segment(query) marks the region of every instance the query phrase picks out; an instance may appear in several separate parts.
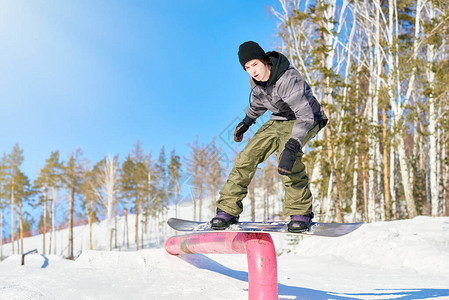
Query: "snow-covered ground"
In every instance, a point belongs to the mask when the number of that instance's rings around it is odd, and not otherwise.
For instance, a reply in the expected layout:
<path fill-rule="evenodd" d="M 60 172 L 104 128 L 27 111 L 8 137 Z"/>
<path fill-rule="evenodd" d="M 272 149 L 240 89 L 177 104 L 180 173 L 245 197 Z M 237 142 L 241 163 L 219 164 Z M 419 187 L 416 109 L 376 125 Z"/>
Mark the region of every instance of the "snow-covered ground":
<path fill-rule="evenodd" d="M 40 253 L 27 256 L 22 267 L 20 255 L 10 255 L 10 245 L 4 246 L 3 255 L 9 256 L 0 264 L 0 299 L 154 299 L 193 299 L 197 300 L 216 299 L 247 299 L 248 293 L 246 254 L 215 254 L 211 255 L 191 254 L 171 256 L 162 248 L 166 239 L 175 232 L 152 224 L 153 231 L 149 231 L 144 240 L 146 246 L 151 247 L 138 251 L 121 246 L 120 251 L 88 250 L 88 227 L 81 226 L 75 229 L 75 253 L 82 254 L 74 261 L 63 259 L 60 254 L 66 255 L 66 231 L 59 232 L 56 238 L 56 255 L 42 255 L 42 236 L 25 239 L 25 251 L 37 248 Z M 279 299 L 449 299 L 449 217 L 434 218 L 428 217 L 418 217 L 410 220 L 365 224 L 357 230 L 345 236 L 337 238 L 317 237 L 294 237 L 284 234 L 272 234 L 278 254 Z M 94 227 L 95 249 L 106 249 L 105 226 L 104 222 Z M 123 236 L 123 220 L 119 220 L 119 242 Z M 134 233 L 130 230 L 130 239 L 134 241 Z M 132 229 L 134 222 L 133 216 L 129 221 Z"/>

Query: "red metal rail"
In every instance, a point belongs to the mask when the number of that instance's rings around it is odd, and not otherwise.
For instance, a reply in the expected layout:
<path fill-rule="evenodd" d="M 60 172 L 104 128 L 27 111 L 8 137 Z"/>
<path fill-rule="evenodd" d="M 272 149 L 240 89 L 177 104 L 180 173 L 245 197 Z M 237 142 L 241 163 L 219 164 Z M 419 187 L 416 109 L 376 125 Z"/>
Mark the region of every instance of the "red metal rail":
<path fill-rule="evenodd" d="M 168 253 L 174 255 L 185 253 L 194 253 L 203 254 L 220 253 L 224 254 L 243 253 L 247 253 L 248 269 L 248 300 L 267 300 L 278 299 L 277 262 L 275 248 L 270 234 L 266 233 L 219 232 L 213 232 L 207 233 L 179 236 L 169 238 L 166 243 L 165 248 Z"/>

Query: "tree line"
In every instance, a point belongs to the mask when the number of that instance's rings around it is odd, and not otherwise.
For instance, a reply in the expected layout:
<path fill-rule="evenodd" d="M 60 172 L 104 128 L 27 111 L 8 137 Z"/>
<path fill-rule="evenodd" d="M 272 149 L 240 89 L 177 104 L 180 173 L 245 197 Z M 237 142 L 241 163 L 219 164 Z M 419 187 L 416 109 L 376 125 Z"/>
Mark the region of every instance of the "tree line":
<path fill-rule="evenodd" d="M 279 22 L 279 35 L 282 41 L 281 49 L 310 84 L 316 96 L 322 103 L 329 118 L 329 123 L 313 144 L 305 158 L 312 178 L 312 188 L 319 208 L 318 217 L 327 220 L 363 220 L 367 222 L 413 217 L 419 214 L 437 216 L 449 214 L 449 157 L 448 153 L 449 129 L 448 115 L 449 89 L 449 5 L 447 1 L 421 0 L 365 0 L 359 1 L 341 0 L 279 0 L 280 10 L 272 10 Z"/>
<path fill-rule="evenodd" d="M 73 258 L 73 232 L 74 216 L 87 218 L 90 229 L 90 248 L 92 248 L 92 224 L 102 218 L 107 219 L 109 237 L 109 247 L 113 248 L 113 240 L 117 243 L 116 231 L 113 220 L 121 209 L 126 225 L 129 212 L 135 213 L 135 246 L 139 248 L 138 232 L 140 224 L 145 227 L 150 217 L 164 219 L 169 201 L 173 199 L 177 206 L 180 190 L 181 168 L 181 159 L 173 149 L 168 160 L 163 147 L 155 160 L 151 155 L 145 153 L 139 141 L 129 155 L 120 163 L 118 157 L 107 156 L 93 166 L 82 155 L 81 149 L 74 151 L 66 161 L 61 158 L 59 151 L 52 152 L 33 183 L 20 169 L 24 159 L 23 151 L 17 143 L 9 154 L 4 154 L 0 162 L 0 231 L 3 236 L 4 212 L 8 209 L 11 219 L 9 223 L 12 253 L 23 253 L 23 233 L 31 228 L 30 213 L 22 210 L 26 204 L 40 211 L 37 227 L 43 235 L 43 253 L 52 253 L 56 251 L 54 239 L 57 223 L 55 216 L 57 200 L 63 202 L 63 222 L 68 224 L 68 250 L 67 257 Z M 61 200 L 56 196 L 62 191 L 65 195 L 65 199 Z M 125 240 L 129 247 L 129 238 Z M 143 223 L 138 219 L 143 217 Z"/>
<path fill-rule="evenodd" d="M 167 160 L 164 147 L 156 158 L 145 152 L 140 142 L 136 143 L 134 148 L 121 163 L 118 156 L 107 155 L 100 161 L 93 165 L 84 157 L 80 149 L 76 150 L 65 161 L 60 155 L 59 151 L 52 152 L 35 180 L 31 182 L 28 176 L 22 172 L 21 167 L 24 160 L 24 151 L 17 143 L 9 154 L 4 153 L 0 163 L 0 243 L 3 248 L 4 212 L 8 211 L 11 219 L 9 223 L 12 252 L 23 254 L 23 244 L 24 232 L 29 231 L 34 225 L 32 212 L 24 210 L 24 206 L 37 211 L 38 220 L 37 224 L 38 232 L 42 234 L 42 248 L 44 254 L 56 254 L 56 230 L 68 227 L 67 258 L 73 258 L 73 229 L 79 220 L 86 220 L 89 230 L 89 249 L 94 249 L 92 225 L 101 220 L 106 219 L 108 245 L 109 249 L 117 248 L 120 239 L 117 235 L 117 218 L 120 213 L 124 219 L 125 228 L 121 240 L 122 246 L 130 248 L 130 241 L 128 225 L 133 223 L 135 235 L 133 243 L 138 250 L 143 244 L 143 235 L 147 233 L 150 219 L 159 226 L 157 232 L 166 230 L 165 223 L 169 204 L 174 206 L 174 216 L 178 216 L 180 203 L 184 201 L 193 201 L 193 208 L 190 216 L 182 216 L 196 220 L 203 220 L 215 215 L 215 202 L 227 174 L 228 161 L 224 152 L 214 138 L 210 143 L 200 144 L 198 136 L 193 143 L 188 145 L 190 151 L 188 156 L 182 158 L 173 150 Z M 263 219 L 269 219 L 280 212 L 276 206 L 279 201 L 277 185 L 279 181 L 274 161 L 270 161 L 262 167 L 249 189 L 249 194 L 252 220 L 256 220 L 256 206 L 263 208 Z M 256 197 L 256 189 L 259 185 L 262 190 Z M 129 214 L 133 214 L 134 220 L 128 220 Z M 261 198 L 260 202 L 256 203 L 256 198 Z"/>

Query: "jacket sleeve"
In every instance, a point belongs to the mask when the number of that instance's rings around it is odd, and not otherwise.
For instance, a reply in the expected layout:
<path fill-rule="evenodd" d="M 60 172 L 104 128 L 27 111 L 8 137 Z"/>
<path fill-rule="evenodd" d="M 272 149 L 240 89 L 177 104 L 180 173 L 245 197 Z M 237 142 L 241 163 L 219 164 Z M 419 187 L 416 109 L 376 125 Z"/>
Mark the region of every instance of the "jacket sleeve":
<path fill-rule="evenodd" d="M 267 108 L 265 107 L 260 99 L 252 93 L 252 100 L 246 112 L 246 115 L 252 119 L 254 120 L 261 116 L 262 115 L 267 111 Z"/>
<path fill-rule="evenodd" d="M 300 142 L 301 146 L 304 139 L 309 130 L 313 127 L 314 119 L 314 115 L 311 107 L 309 103 L 308 97 L 314 97 L 309 86 L 299 73 L 295 74 L 283 74 L 287 76 L 282 81 L 278 81 L 278 94 L 285 103 L 287 103 L 295 115 L 296 121 L 293 127 L 291 137 Z"/>

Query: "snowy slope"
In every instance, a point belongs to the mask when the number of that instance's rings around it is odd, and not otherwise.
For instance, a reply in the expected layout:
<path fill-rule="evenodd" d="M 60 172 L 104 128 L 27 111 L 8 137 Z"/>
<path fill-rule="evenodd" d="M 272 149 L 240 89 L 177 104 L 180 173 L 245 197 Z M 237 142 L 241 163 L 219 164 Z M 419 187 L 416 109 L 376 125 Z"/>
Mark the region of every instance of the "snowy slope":
<path fill-rule="evenodd" d="M 351 234 L 337 238 L 315 237 L 294 238 L 290 235 L 272 234 L 278 253 L 279 299 L 449 299 L 449 218 L 418 217 L 411 220 L 366 224 Z M 64 260 L 61 256 L 36 254 L 27 256 L 25 266 L 20 265 L 21 256 L 11 255 L 0 264 L 0 299 L 190 299 L 247 299 L 248 293 L 246 255 L 235 254 L 227 255 L 222 254 L 208 255 L 194 254 L 177 256 L 168 255 L 162 247 L 166 238 L 160 231 L 166 231 L 168 237 L 174 232 L 152 223 L 153 230 L 148 233 L 144 244 L 156 247 L 135 252 L 122 246 L 121 251 L 96 251 L 82 250 L 87 248 L 88 230 L 82 227 L 76 228 L 76 252 L 83 252 L 76 261 Z M 105 224 L 100 224 L 95 227 L 94 237 L 96 248 L 105 249 L 107 243 L 104 237 Z M 25 241 L 25 250 L 36 248 L 41 249 L 42 237 L 33 237 Z M 65 254 L 63 232 L 57 237 L 58 253 Z M 131 226 L 135 218 L 130 218 Z M 9 250 L 5 246 L 4 255 Z M 119 228 L 123 228 L 121 219 Z M 134 234 L 130 232 L 131 240 Z"/>

